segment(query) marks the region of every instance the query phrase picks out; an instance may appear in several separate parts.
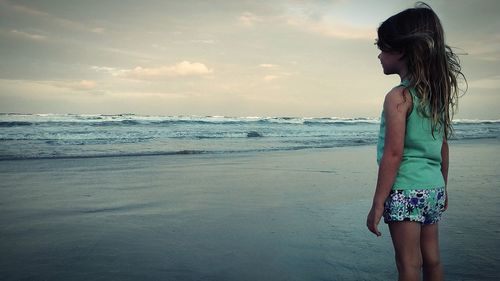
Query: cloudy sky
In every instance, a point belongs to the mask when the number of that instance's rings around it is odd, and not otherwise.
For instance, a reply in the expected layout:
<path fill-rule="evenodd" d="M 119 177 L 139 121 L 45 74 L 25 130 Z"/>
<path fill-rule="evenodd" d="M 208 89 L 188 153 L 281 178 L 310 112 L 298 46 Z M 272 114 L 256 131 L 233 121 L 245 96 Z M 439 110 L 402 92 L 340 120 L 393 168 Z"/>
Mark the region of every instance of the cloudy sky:
<path fill-rule="evenodd" d="M 154 115 L 292 116 L 321 117 L 375 117 L 379 115 L 385 93 L 398 82 L 398 77 L 383 75 L 377 56 L 378 52 L 373 44 L 377 26 L 390 15 L 413 6 L 414 1 L 364 1 L 356 0 L 308 1 L 182 0 L 176 1 L 88 0 L 14 1 L 0 0 L 0 112 L 45 113 L 130 113 Z M 500 0 L 428 0 L 430 4 L 442 19 L 449 45 L 462 55 L 463 68 L 469 82 L 469 90 L 461 101 L 458 118 L 500 119 Z"/>

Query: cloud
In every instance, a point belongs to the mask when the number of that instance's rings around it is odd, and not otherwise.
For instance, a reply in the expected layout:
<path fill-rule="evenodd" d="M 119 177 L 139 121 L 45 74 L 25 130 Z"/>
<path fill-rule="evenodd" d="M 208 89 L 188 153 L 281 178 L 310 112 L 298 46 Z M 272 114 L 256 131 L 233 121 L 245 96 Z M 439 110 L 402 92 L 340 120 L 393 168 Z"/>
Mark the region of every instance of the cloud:
<path fill-rule="evenodd" d="M 96 88 L 97 87 L 97 83 L 94 81 L 85 80 L 81 80 L 81 81 L 71 83 L 69 86 L 77 90 L 92 90 Z"/>
<path fill-rule="evenodd" d="M 45 36 L 41 35 L 27 32 L 13 29 L 15 30 L 13 30 L 10 31 L 13 35 L 27 39 L 38 41 L 46 40 L 48 38 Z"/>
<path fill-rule="evenodd" d="M 0 4 L 7 8 L 16 13 L 24 14 L 28 16 L 40 18 L 46 21 L 51 22 L 61 27 L 70 29 L 75 30 L 88 32 L 95 33 L 103 33 L 105 29 L 101 27 L 94 26 L 90 26 L 86 24 L 60 17 L 54 15 L 28 6 L 22 5 L 18 3 L 11 3 L 7 1 L 0 1 Z"/>
<path fill-rule="evenodd" d="M 94 81 L 88 80 L 77 80 L 75 81 L 46 81 L 41 83 L 47 83 L 59 88 L 63 88 L 72 90 L 77 91 L 92 91 L 96 89 L 98 84 Z"/>
<path fill-rule="evenodd" d="M 98 85 L 95 81 L 87 80 L 24 80 L 0 79 L 0 83 L 2 91 L 8 93 L 10 92 L 15 93 L 24 93 L 38 97 L 45 96 L 52 96 L 67 97 L 68 94 L 83 93 L 101 94 L 105 92 L 98 89 Z"/>
<path fill-rule="evenodd" d="M 321 36 L 342 39 L 367 39 L 371 40 L 376 37 L 376 33 L 374 27 L 362 27 L 353 25 L 348 22 L 339 20 L 329 19 L 318 12 L 316 13 L 306 13 L 300 9 L 297 9 L 288 11 L 281 15 L 271 16 L 258 16 L 249 12 L 245 12 L 239 16 L 239 23 L 244 26 L 248 27 L 252 27 L 256 25 L 265 23 L 274 25 L 279 24 L 283 25 L 306 32 Z"/>
<path fill-rule="evenodd" d="M 239 23 L 247 27 L 251 27 L 255 25 L 256 23 L 260 23 L 264 21 L 264 19 L 252 13 L 248 12 L 244 12 L 244 13 L 240 15 L 239 19 Z"/>
<path fill-rule="evenodd" d="M 274 75 L 266 75 L 264 78 L 265 81 L 268 82 L 272 81 L 278 78 L 278 76 Z"/>
<path fill-rule="evenodd" d="M 277 73 L 269 74 L 265 76 L 264 76 L 263 80 L 266 82 L 270 82 L 278 79 L 282 79 L 287 78 L 294 75 L 295 74 L 284 72 L 279 72 Z"/>
<path fill-rule="evenodd" d="M 106 73 L 108 73 L 114 76 L 118 76 L 121 73 L 119 69 L 111 67 L 101 66 L 92 66 L 91 69 L 97 72 Z"/>
<path fill-rule="evenodd" d="M 110 93 L 109 92 L 109 96 L 122 99 L 126 98 L 143 99 L 155 98 L 170 99 L 186 99 L 190 98 L 195 95 L 189 92 L 184 93 L 178 92 L 168 92 L 162 91 L 156 92 L 142 91 L 138 92 L 130 91 L 122 91 L 118 90 Z"/>
<path fill-rule="evenodd" d="M 26 14 L 31 16 L 46 17 L 50 17 L 50 14 L 47 13 L 42 11 L 18 4 L 11 3 L 7 1 L 1 1 L 0 3 L 7 6 L 11 9 L 17 12 Z"/>
<path fill-rule="evenodd" d="M 367 39 L 372 40 L 376 35 L 374 28 L 365 28 L 353 26 L 346 23 L 338 22 L 330 22 L 322 20 L 313 20 L 306 18 L 296 17 L 292 16 L 288 16 L 284 18 L 286 24 L 297 29 L 322 36 L 343 39 Z"/>
<path fill-rule="evenodd" d="M 270 64 L 260 64 L 259 67 L 266 68 L 274 68 L 279 67 L 278 65 Z"/>
<path fill-rule="evenodd" d="M 96 33 L 104 33 L 105 29 L 102 27 L 93 27 L 95 28 L 91 28 L 90 31 Z"/>
<path fill-rule="evenodd" d="M 265 82 L 270 82 L 279 79 L 287 78 L 288 77 L 294 75 L 293 73 L 285 72 L 283 70 L 280 65 L 273 64 L 269 63 L 263 63 L 258 66 L 259 67 L 263 69 L 262 73 L 263 72 L 267 74 L 262 78 Z"/>
<path fill-rule="evenodd" d="M 213 69 L 208 68 L 205 64 L 196 62 L 192 63 L 188 61 L 183 61 L 171 66 L 163 66 L 156 68 L 144 68 L 140 66 L 134 68 L 129 70 L 122 70 L 114 73 L 119 73 L 118 77 L 119 76 L 136 79 L 150 79 L 166 77 L 193 76 L 201 76 L 213 73 Z"/>
<path fill-rule="evenodd" d="M 195 40 L 191 40 L 192 43 L 208 44 L 212 45 L 210 44 L 216 44 L 217 42 L 216 40 L 210 39 L 199 39 Z"/>

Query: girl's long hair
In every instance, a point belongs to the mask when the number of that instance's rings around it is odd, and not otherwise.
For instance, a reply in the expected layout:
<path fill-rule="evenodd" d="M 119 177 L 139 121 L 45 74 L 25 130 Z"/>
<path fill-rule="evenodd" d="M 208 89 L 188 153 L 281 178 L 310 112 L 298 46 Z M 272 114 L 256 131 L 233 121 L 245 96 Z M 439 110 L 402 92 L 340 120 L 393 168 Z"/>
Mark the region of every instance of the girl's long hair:
<path fill-rule="evenodd" d="M 411 87 L 415 88 L 420 99 L 417 112 L 432 120 L 432 136 L 436 130 L 444 133 L 446 138 L 453 133 L 452 120 L 458 106 L 459 88 L 458 81 L 461 77 L 467 86 L 467 81 L 461 70 L 460 61 L 457 55 L 449 46 L 445 44 L 444 33 L 440 20 L 430 6 L 422 2 L 417 2 L 415 7 L 401 12 L 389 18 L 381 24 L 377 31 L 378 35 L 377 44 L 380 50 L 388 52 L 402 52 L 408 66 L 408 79 Z"/>

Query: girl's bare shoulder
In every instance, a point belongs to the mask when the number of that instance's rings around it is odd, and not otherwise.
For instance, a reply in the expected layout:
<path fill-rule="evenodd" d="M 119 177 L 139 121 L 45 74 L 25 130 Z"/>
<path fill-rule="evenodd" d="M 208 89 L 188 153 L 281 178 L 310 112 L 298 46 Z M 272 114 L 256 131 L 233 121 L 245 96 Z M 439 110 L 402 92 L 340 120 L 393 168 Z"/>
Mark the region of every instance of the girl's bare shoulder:
<path fill-rule="evenodd" d="M 404 112 L 408 112 L 412 107 L 412 98 L 410 93 L 408 89 L 402 86 L 394 88 L 387 93 L 385 98 L 384 105 L 384 110 L 395 110 Z"/>

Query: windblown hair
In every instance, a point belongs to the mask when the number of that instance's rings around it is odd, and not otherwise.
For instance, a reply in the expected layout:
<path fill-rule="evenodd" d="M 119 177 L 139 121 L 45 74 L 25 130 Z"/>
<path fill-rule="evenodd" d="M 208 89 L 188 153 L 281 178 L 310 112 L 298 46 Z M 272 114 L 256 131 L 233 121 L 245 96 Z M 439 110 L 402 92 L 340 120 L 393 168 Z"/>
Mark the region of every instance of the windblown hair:
<path fill-rule="evenodd" d="M 419 113 L 432 120 L 432 135 L 436 130 L 444 133 L 446 138 L 453 133 L 452 119 L 457 109 L 459 93 L 458 79 L 462 78 L 467 86 L 467 81 L 461 70 L 460 61 L 457 55 L 449 46 L 445 44 L 444 33 L 440 20 L 430 6 L 422 2 L 417 2 L 414 8 L 407 9 L 389 18 L 381 24 L 377 31 L 378 37 L 376 43 L 381 51 L 390 52 L 403 52 L 403 59 L 407 60 L 409 86 L 416 88 L 420 103 L 417 108 Z"/>

